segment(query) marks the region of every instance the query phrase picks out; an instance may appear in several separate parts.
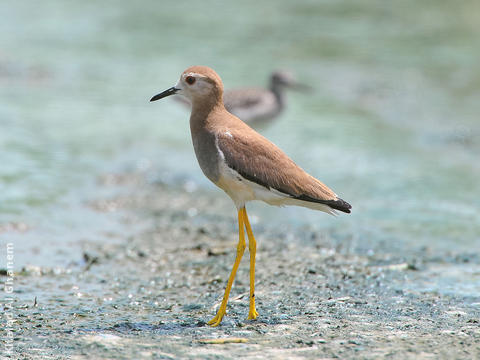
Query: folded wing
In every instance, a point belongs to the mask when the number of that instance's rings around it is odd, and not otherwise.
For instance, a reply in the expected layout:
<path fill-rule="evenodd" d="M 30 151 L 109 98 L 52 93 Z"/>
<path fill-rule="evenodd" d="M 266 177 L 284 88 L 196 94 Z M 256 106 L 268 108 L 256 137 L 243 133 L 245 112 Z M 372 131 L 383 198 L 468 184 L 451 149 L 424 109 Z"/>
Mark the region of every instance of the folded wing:
<path fill-rule="evenodd" d="M 245 178 L 268 189 L 273 189 L 284 194 L 289 197 L 297 200 L 326 205 L 333 209 L 348 213 L 350 213 L 351 206 L 346 202 L 338 197 L 335 193 L 324 184 L 307 173 L 292 161 L 285 153 L 272 143 L 249 128 L 246 127 L 240 130 L 231 129 L 217 133 L 218 148 L 223 152 L 226 164 Z"/>

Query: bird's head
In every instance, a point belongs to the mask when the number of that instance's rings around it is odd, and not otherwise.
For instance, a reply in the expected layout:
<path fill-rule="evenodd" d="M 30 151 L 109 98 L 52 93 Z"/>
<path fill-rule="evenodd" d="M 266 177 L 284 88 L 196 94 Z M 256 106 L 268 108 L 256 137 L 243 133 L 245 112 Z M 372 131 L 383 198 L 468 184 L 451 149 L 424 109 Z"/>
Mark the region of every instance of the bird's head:
<path fill-rule="evenodd" d="M 295 90 L 304 91 L 310 91 L 313 89 L 309 86 L 301 83 L 296 80 L 292 73 L 284 70 L 277 70 L 272 73 L 270 79 L 270 86 L 271 90 L 283 88 L 290 88 Z"/>
<path fill-rule="evenodd" d="M 182 74 L 176 85 L 154 96 L 150 101 L 155 101 L 168 96 L 176 94 L 184 96 L 193 104 L 199 102 L 204 103 L 216 103 L 223 98 L 223 84 L 221 79 L 217 73 L 211 68 L 204 66 L 193 66 L 186 69 Z"/>

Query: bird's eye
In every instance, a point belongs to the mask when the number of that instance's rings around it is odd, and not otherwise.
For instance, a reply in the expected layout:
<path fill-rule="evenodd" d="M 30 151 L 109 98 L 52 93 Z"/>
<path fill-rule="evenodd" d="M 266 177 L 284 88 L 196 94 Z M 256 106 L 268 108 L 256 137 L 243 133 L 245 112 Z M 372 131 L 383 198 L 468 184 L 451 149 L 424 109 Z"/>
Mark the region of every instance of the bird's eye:
<path fill-rule="evenodd" d="M 194 84 L 196 80 L 195 77 L 191 76 L 187 76 L 185 79 L 185 82 L 186 80 L 187 84 L 192 85 Z"/>

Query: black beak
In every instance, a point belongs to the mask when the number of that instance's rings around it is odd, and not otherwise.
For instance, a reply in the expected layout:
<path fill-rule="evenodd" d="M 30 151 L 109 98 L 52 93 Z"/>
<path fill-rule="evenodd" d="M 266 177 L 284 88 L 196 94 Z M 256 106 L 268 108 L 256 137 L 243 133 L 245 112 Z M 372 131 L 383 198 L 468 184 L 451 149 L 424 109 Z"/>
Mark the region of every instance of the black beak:
<path fill-rule="evenodd" d="M 172 87 L 154 96 L 150 99 L 151 102 L 154 101 L 161 99 L 165 97 L 173 95 L 180 90 L 174 87 Z"/>

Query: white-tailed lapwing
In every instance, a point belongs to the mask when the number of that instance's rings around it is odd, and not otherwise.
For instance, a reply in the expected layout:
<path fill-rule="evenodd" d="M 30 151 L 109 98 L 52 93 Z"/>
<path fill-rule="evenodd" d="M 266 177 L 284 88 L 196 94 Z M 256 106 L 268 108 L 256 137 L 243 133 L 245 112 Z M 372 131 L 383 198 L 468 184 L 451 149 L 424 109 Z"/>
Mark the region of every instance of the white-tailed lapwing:
<path fill-rule="evenodd" d="M 272 205 L 296 205 L 335 214 L 336 209 L 349 214 L 351 206 L 320 181 L 310 175 L 292 161 L 284 152 L 237 117 L 228 112 L 225 108 L 223 100 L 223 81 L 213 69 L 202 66 L 193 66 L 184 71 L 176 85 L 153 97 L 153 101 L 175 94 L 180 94 L 188 98 L 192 105 L 190 124 L 192 140 L 197 159 L 204 174 L 215 184 L 226 192 L 232 199 L 238 209 L 239 237 L 236 258 L 225 291 L 221 305 L 216 315 L 208 324 L 215 326 L 219 325 L 225 313 L 229 294 L 240 262 L 246 247 L 245 229 L 248 235 L 250 256 L 250 299 L 248 319 L 255 319 L 258 315 L 255 306 L 254 284 L 256 244 L 245 207 L 247 201 L 260 200 Z"/>

